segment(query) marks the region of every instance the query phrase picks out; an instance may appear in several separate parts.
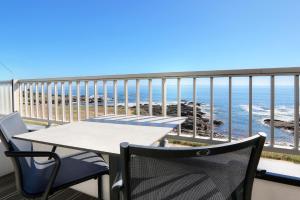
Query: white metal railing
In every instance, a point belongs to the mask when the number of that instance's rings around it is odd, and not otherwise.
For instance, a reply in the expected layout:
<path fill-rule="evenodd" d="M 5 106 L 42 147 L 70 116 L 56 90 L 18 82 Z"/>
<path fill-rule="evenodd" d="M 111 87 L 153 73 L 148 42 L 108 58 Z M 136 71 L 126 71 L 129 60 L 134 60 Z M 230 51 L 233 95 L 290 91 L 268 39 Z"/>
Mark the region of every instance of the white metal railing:
<path fill-rule="evenodd" d="M 161 99 L 162 111 L 162 116 L 167 116 L 167 80 L 172 79 L 177 80 L 177 115 L 181 116 L 181 83 L 183 78 L 190 78 L 193 82 L 193 115 L 194 125 L 192 137 L 187 137 L 181 133 L 181 127 L 179 126 L 177 135 L 170 135 L 171 138 L 217 143 L 224 142 L 232 140 L 232 80 L 237 77 L 246 77 L 249 81 L 249 120 L 248 124 L 249 126 L 248 135 L 252 136 L 253 88 L 253 77 L 260 76 L 266 76 L 270 77 L 270 100 L 270 142 L 265 148 L 266 150 L 282 152 L 295 154 L 299 154 L 299 123 L 295 123 L 294 132 L 294 143 L 292 147 L 280 147 L 276 145 L 274 135 L 275 79 L 276 76 L 294 76 L 294 120 L 299 122 L 299 81 L 300 67 L 294 67 L 290 68 L 276 68 L 254 69 L 227 70 L 205 71 L 182 72 L 160 73 L 117 75 L 72 77 L 52 78 L 24 79 L 17 81 L 19 94 L 18 100 L 19 104 L 18 109 L 23 117 L 49 121 L 67 122 L 71 122 L 75 120 L 82 120 L 100 115 L 107 115 L 109 112 L 107 83 L 113 82 L 113 103 L 112 110 L 113 114 L 118 114 L 118 85 L 119 81 L 124 81 L 124 103 L 125 115 L 129 115 L 128 88 L 128 81 L 135 81 L 136 89 L 136 107 L 135 111 L 137 115 L 141 114 L 140 81 L 148 80 L 148 103 L 149 115 L 152 115 L 153 105 L 152 80 L 157 79 L 161 80 L 161 85 L 162 95 Z M 228 138 L 225 140 L 214 137 L 214 80 L 218 77 L 228 78 Z M 203 137 L 197 136 L 197 79 L 209 78 L 210 88 L 210 113 L 209 122 L 211 129 L 208 137 Z M 98 98 L 98 82 L 102 82 L 103 100 L 102 107 L 99 107 Z M 89 86 L 93 87 L 94 91 L 94 107 L 91 111 L 89 101 Z M 85 90 L 85 94 L 81 94 L 80 85 L 84 84 Z M 73 94 L 72 88 L 75 83 L 76 94 Z M 58 94 L 59 84 L 61 89 L 60 100 Z M 81 100 L 85 101 L 85 109 L 81 109 L 84 105 Z M 69 102 L 67 107 L 66 99 Z M 69 117 L 67 119 L 67 109 Z M 85 96 L 84 100 L 81 95 Z"/>

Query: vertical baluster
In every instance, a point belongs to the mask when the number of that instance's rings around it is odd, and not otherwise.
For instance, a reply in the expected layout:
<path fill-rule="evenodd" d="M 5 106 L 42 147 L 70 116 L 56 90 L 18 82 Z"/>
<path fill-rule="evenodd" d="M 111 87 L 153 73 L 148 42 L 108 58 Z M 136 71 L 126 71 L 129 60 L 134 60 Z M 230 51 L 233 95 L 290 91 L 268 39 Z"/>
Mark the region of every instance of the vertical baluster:
<path fill-rule="evenodd" d="M 28 84 L 26 83 L 24 84 L 24 88 L 25 102 L 25 116 L 28 117 Z"/>
<path fill-rule="evenodd" d="M 140 80 L 138 79 L 136 79 L 136 115 L 140 115 Z"/>
<path fill-rule="evenodd" d="M 73 122 L 73 101 L 72 86 L 72 81 L 69 81 L 69 121 L 72 122 Z"/>
<path fill-rule="evenodd" d="M 113 85 L 114 91 L 114 95 L 113 93 L 114 97 L 114 114 L 117 115 L 118 115 L 118 101 L 117 86 L 117 80 L 114 80 Z"/>
<path fill-rule="evenodd" d="M 8 109 L 9 111 L 9 98 L 8 100 L 9 96 L 8 98 L 9 95 L 7 91 L 7 88 L 10 86 L 7 84 L 3 84 L 2 89 L 2 93 L 3 99 L 2 104 L 4 105 L 3 109 L 2 109 L 5 114 L 8 114 L 9 113 Z"/>
<path fill-rule="evenodd" d="M 178 78 L 177 81 L 177 116 L 180 117 L 181 117 L 181 78 Z M 181 132 L 181 124 L 178 125 L 178 130 L 177 135 L 180 136 Z"/>
<path fill-rule="evenodd" d="M 33 91 L 33 83 L 30 83 L 30 118 L 33 118 L 34 116 L 34 106 Z"/>
<path fill-rule="evenodd" d="M 253 95 L 252 76 L 250 76 L 249 79 L 249 126 L 248 124 L 249 128 L 249 136 L 252 136 L 252 126 L 253 128 L 252 121 L 252 111 L 253 99 Z"/>
<path fill-rule="evenodd" d="M 167 89 L 166 80 L 164 77 L 162 80 L 162 116 L 165 117 L 167 116 Z"/>
<path fill-rule="evenodd" d="M 95 112 L 94 116 L 97 117 L 98 115 L 98 90 L 97 86 L 98 82 L 96 79 L 94 82 L 94 112 Z"/>
<path fill-rule="evenodd" d="M 58 112 L 58 89 L 57 82 L 55 82 L 54 85 L 54 93 L 55 107 L 55 121 L 56 121 L 60 120 L 58 118 L 59 113 Z"/>
<path fill-rule="evenodd" d="M 124 90 L 125 104 L 125 115 L 128 115 L 128 80 L 124 80 Z"/>
<path fill-rule="evenodd" d="M 81 105 L 80 98 L 80 81 L 78 81 L 76 82 L 77 94 L 77 120 L 80 121 L 81 119 L 81 112 L 80 103 Z"/>
<path fill-rule="evenodd" d="M 35 92 L 36 106 L 36 118 L 39 118 L 40 114 L 39 116 L 39 86 L 38 88 L 39 83 L 37 81 L 35 84 Z"/>
<path fill-rule="evenodd" d="M 19 102 L 20 106 L 19 104 L 20 115 L 23 116 L 23 97 L 24 99 L 23 94 L 23 84 L 21 83 L 19 83 Z"/>
<path fill-rule="evenodd" d="M 51 82 L 47 82 L 47 90 L 48 104 L 47 102 L 48 108 L 48 119 L 50 122 L 53 118 L 52 111 L 52 87 Z"/>
<path fill-rule="evenodd" d="M 65 108 L 65 83 L 63 80 L 61 83 L 61 108 L 62 118 L 62 122 L 65 122 L 66 121 Z"/>
<path fill-rule="evenodd" d="M 107 84 L 106 80 L 103 80 L 103 90 L 104 104 L 104 115 L 107 115 Z"/>
<path fill-rule="evenodd" d="M 229 77 L 229 99 L 228 103 L 229 101 L 228 110 L 229 108 L 228 115 L 228 141 L 231 142 L 232 138 L 232 77 Z"/>
<path fill-rule="evenodd" d="M 211 130 L 210 137 L 211 141 L 213 139 L 214 127 L 214 122 L 213 124 L 214 116 L 213 118 L 214 110 L 214 84 L 213 80 L 214 81 L 213 77 L 210 77 L 210 120 Z"/>
<path fill-rule="evenodd" d="M 274 124 L 275 108 L 275 77 L 273 76 L 271 76 L 271 102 L 270 106 L 271 104 L 270 112 L 271 110 L 270 116 L 271 114 L 271 120 L 270 125 L 271 131 L 270 129 L 271 135 L 270 141 L 272 148 L 274 145 Z"/>
<path fill-rule="evenodd" d="M 23 84 L 21 83 L 19 83 L 19 99 L 20 107 L 19 105 L 20 109 L 20 115 L 23 116 L 23 97 L 24 99 L 23 94 Z"/>
<path fill-rule="evenodd" d="M 86 109 L 85 113 L 86 111 L 86 119 L 90 118 L 89 117 L 89 89 L 88 85 L 89 87 L 89 82 L 87 81 L 85 81 L 85 100 L 86 106 L 85 104 Z"/>
<path fill-rule="evenodd" d="M 15 81 L 13 80 L 12 79 L 10 87 L 8 87 L 9 93 L 9 113 L 13 112 L 18 110 L 17 106 L 16 108 L 17 104 L 17 99 L 15 99 L 16 95 L 16 94 L 17 93 L 18 96 L 18 93 L 16 92 L 15 94 L 15 91 L 17 90 L 14 90 L 19 88 L 15 88 Z"/>
<path fill-rule="evenodd" d="M 294 128 L 294 148 L 297 152 L 299 149 L 299 75 L 295 75 L 294 78 L 294 123 L 295 127 Z"/>
<path fill-rule="evenodd" d="M 4 88 L 5 88 L 4 84 L 0 84 L 0 103 L 1 101 L 0 106 L 0 113 L 6 114 L 5 111 L 5 105 L 4 100 L 5 102 L 5 97 Z"/>
<path fill-rule="evenodd" d="M 149 79 L 148 84 L 148 94 L 149 92 L 148 100 L 149 104 L 148 102 L 149 108 L 149 115 L 152 116 L 153 115 L 152 102 L 152 79 Z"/>
<path fill-rule="evenodd" d="M 4 83 L 0 85 L 0 103 L 1 101 L 0 106 L 0 113 L 7 114 L 6 111 L 6 104 L 5 100 L 6 102 L 5 98 L 6 100 L 5 89 L 6 85 Z"/>
<path fill-rule="evenodd" d="M 43 81 L 41 84 L 41 90 L 42 104 L 42 109 L 41 107 L 42 111 L 42 119 L 45 119 L 46 118 L 45 111 L 45 88 L 44 87 L 45 83 Z"/>
<path fill-rule="evenodd" d="M 5 111 L 6 113 L 5 109 L 6 105 L 5 104 L 5 92 L 4 90 L 5 86 L 6 85 L 2 84 L 0 86 L 0 103 L 1 101 L 0 106 L 0 113 L 6 114 Z"/>
<path fill-rule="evenodd" d="M 195 138 L 197 134 L 197 79 L 195 78 L 193 78 L 193 137 Z"/>
<path fill-rule="evenodd" d="M 0 103 L 1 101 L 0 106 L 0 112 L 1 114 L 5 114 L 4 109 L 5 108 L 4 105 L 4 94 L 3 87 L 4 87 L 1 83 L 0 85 Z"/>

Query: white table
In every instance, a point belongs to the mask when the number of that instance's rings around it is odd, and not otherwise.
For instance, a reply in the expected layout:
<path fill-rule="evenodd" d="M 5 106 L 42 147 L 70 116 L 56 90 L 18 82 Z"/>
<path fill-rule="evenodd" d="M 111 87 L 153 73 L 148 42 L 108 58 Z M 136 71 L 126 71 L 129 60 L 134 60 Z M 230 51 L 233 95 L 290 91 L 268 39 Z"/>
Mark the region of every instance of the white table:
<path fill-rule="evenodd" d="M 110 174 L 110 187 L 114 180 L 118 167 L 118 156 L 120 153 L 120 143 L 127 142 L 131 144 L 135 144 L 149 146 L 162 139 L 178 125 L 184 122 L 185 118 L 179 117 L 130 116 L 104 116 L 84 121 L 76 122 L 40 130 L 14 136 L 17 139 L 56 146 L 100 153 L 107 154 L 109 158 Z M 110 199 L 116 199 L 115 194 L 110 193 Z"/>

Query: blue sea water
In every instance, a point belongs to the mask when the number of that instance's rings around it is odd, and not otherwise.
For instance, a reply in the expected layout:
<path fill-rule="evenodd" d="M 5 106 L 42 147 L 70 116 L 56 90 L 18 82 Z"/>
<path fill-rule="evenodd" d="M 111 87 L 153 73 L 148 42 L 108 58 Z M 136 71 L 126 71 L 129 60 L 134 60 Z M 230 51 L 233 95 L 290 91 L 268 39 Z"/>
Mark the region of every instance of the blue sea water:
<path fill-rule="evenodd" d="M 248 136 L 248 130 L 249 112 L 248 108 L 249 102 L 249 91 L 248 86 L 232 86 L 232 136 L 237 138 L 246 137 Z M 270 127 L 264 124 L 263 120 L 270 117 L 270 86 L 253 86 L 253 118 L 252 122 L 253 126 L 253 133 L 264 132 L 268 135 L 268 142 L 270 137 Z M 293 120 L 294 112 L 294 92 L 292 86 L 276 86 L 275 93 L 275 119 L 289 121 Z M 224 122 L 224 124 L 215 128 L 216 131 L 221 133 L 226 136 L 228 133 L 228 85 L 214 85 L 214 119 L 220 120 Z M 201 108 L 209 118 L 210 104 L 210 89 L 209 85 L 203 85 L 201 86 L 197 86 L 197 102 L 202 104 Z M 282 129 L 275 128 L 275 142 L 279 144 L 293 144 L 293 133 Z M 167 85 L 167 100 L 169 104 L 175 104 L 177 100 L 177 85 Z M 193 93 L 193 89 L 191 84 L 181 86 L 181 100 L 192 101 Z M 153 85 L 153 102 L 158 104 L 161 103 L 161 85 Z M 140 89 L 140 97 L 141 103 L 148 103 L 148 86 L 145 84 L 141 84 Z M 136 89 L 134 84 L 128 86 L 129 105 L 135 105 L 136 95 Z M 124 103 L 124 86 L 120 84 L 118 86 L 118 101 L 120 104 Z M 108 96 L 111 104 L 113 101 L 113 87 L 111 83 L 107 85 Z M 99 97 L 103 95 L 103 87 L 99 83 L 98 90 Z M 93 86 L 89 85 L 89 96 L 93 96 L 94 94 Z M 85 95 L 85 88 L 82 84 L 80 88 L 81 95 Z M 73 95 L 76 95 L 76 90 L 73 85 Z M 68 90 L 66 86 L 66 95 Z"/>

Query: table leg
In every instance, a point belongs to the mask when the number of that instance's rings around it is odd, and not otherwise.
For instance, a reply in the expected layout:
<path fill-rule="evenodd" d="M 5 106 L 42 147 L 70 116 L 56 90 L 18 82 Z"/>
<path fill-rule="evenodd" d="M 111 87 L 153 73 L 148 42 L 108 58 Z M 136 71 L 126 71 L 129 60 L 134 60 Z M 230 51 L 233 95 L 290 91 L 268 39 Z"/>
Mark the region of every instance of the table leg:
<path fill-rule="evenodd" d="M 159 143 L 159 147 L 166 147 L 168 144 L 168 139 L 166 138 L 164 138 L 160 140 Z"/>

